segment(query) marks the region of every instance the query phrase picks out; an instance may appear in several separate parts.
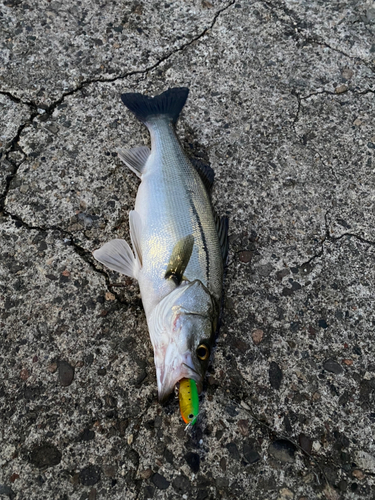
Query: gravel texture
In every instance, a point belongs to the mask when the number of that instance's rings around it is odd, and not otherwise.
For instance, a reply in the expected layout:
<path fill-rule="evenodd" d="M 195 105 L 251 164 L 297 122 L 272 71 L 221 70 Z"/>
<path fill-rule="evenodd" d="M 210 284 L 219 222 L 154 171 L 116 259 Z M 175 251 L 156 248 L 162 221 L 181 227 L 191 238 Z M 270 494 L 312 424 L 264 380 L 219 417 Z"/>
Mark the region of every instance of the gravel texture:
<path fill-rule="evenodd" d="M 338 500 L 375 498 L 375 127 L 375 9 L 372 1 L 244 1 L 76 2 L 6 0 L 1 7 L 0 90 L 0 313 L 0 498 L 17 500 L 190 499 Z M 152 350 L 137 283 L 101 267 L 90 253 L 110 238 L 129 238 L 128 213 L 133 207 L 139 181 L 118 159 L 115 149 L 150 143 L 147 131 L 122 105 L 119 95 L 129 91 L 157 94 L 171 86 L 190 86 L 190 96 L 176 129 L 188 156 L 210 162 L 216 174 L 212 201 L 218 212 L 230 216 L 230 242 L 221 330 L 201 398 L 199 423 L 185 431 L 175 398 L 163 407 L 158 404 Z"/>

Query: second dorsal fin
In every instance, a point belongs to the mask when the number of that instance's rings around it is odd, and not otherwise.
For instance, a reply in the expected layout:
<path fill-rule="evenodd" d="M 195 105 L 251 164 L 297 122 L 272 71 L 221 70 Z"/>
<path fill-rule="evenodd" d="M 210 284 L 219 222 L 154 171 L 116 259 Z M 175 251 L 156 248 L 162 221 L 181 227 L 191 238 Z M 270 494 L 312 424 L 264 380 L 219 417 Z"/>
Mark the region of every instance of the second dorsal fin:
<path fill-rule="evenodd" d="M 224 264 L 225 264 L 227 259 L 229 246 L 228 241 L 228 232 L 229 224 L 227 216 L 220 217 L 214 212 L 215 223 L 222 255 Z"/>
<path fill-rule="evenodd" d="M 214 180 L 214 178 L 215 174 L 213 169 L 207 164 L 200 160 L 193 158 L 194 159 L 190 159 L 190 161 L 200 176 L 200 177 L 208 192 L 210 193 Z"/>

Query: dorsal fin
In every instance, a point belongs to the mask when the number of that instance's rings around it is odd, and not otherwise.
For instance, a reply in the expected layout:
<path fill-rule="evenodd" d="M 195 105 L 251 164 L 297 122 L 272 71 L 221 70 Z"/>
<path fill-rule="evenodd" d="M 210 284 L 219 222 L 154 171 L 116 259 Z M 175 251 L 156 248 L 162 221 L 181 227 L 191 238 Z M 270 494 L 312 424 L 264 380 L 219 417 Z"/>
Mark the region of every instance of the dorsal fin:
<path fill-rule="evenodd" d="M 211 166 L 198 159 L 192 158 L 194 159 L 190 159 L 190 161 L 200 176 L 202 181 L 206 188 L 209 193 L 210 193 L 214 180 L 215 173 Z"/>
<path fill-rule="evenodd" d="M 193 235 L 188 235 L 177 242 L 174 247 L 169 261 L 165 275 L 165 279 L 171 279 L 178 285 L 182 282 L 183 276 L 185 270 L 189 262 L 192 252 L 194 244 L 194 239 Z"/>
<path fill-rule="evenodd" d="M 227 259 L 228 253 L 228 230 L 229 224 L 227 216 L 220 217 L 214 212 L 215 223 L 221 249 L 224 265 Z"/>

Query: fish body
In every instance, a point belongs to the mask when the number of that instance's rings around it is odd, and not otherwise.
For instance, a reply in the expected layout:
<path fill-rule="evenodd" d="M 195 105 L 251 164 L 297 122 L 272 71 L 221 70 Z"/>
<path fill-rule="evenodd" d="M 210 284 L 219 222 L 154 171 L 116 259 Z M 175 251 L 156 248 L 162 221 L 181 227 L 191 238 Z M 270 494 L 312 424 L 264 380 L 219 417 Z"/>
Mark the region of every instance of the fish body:
<path fill-rule="evenodd" d="M 185 378 L 195 380 L 200 390 L 213 344 L 220 306 L 223 277 L 223 263 L 227 250 L 227 222 L 225 218 L 219 219 L 213 212 L 209 190 L 213 180 L 213 173 L 209 167 L 194 167 L 182 149 L 175 132 L 174 126 L 188 95 L 188 88 L 175 88 L 153 98 L 134 93 L 121 95 L 123 103 L 149 128 L 151 136 L 151 151 L 144 146 L 126 151 L 119 151 L 119 155 L 128 167 L 140 177 L 141 181 L 137 194 L 134 211 L 130 212 L 130 232 L 134 253 L 125 240 L 113 240 L 94 252 L 94 257 L 108 267 L 138 280 L 154 352 L 158 384 L 159 399 L 164 400 L 172 391 L 176 383 Z"/>

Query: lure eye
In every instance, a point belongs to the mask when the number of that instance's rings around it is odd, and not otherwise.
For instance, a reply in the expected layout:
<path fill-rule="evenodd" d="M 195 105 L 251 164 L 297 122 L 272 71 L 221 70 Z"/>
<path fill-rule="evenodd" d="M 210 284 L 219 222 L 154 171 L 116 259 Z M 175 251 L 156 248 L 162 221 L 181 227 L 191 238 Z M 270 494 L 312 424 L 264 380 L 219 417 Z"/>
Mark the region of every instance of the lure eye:
<path fill-rule="evenodd" d="M 200 344 L 197 349 L 197 355 L 200 360 L 204 361 L 208 359 L 210 353 L 208 347 L 204 344 Z"/>

